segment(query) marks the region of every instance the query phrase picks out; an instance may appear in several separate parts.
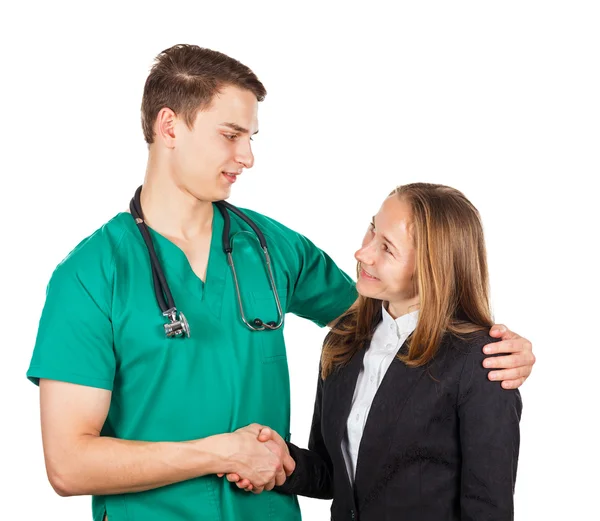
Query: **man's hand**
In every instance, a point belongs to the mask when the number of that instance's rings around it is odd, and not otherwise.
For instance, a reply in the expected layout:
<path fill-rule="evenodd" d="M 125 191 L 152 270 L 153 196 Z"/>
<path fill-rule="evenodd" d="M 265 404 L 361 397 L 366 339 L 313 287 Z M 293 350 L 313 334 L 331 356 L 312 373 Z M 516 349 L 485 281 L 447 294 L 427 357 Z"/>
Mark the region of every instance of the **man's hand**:
<path fill-rule="evenodd" d="M 228 481 L 239 481 L 241 476 L 245 477 L 248 483 L 247 487 L 254 492 L 259 493 L 265 490 L 271 490 L 277 485 L 281 485 L 285 482 L 286 476 L 284 468 L 289 468 L 292 460 L 287 451 L 283 452 L 279 446 L 272 440 L 264 442 L 258 440 L 262 426 L 257 424 L 251 424 L 234 432 L 230 435 L 233 448 L 233 453 L 230 458 L 235 472 L 228 474 Z M 220 472 L 219 477 L 225 475 Z"/>
<path fill-rule="evenodd" d="M 520 387 L 529 376 L 536 359 L 532 351 L 532 345 L 530 341 L 511 331 L 505 326 L 501 324 L 492 326 L 489 334 L 493 337 L 503 339 L 499 342 L 488 344 L 483 348 L 484 354 L 511 353 L 506 356 L 484 358 L 483 365 L 487 368 L 500 369 L 502 370 L 488 372 L 488 379 L 495 381 L 502 381 L 502 387 L 506 389 L 514 389 Z"/>
<path fill-rule="evenodd" d="M 265 445 L 271 451 L 281 459 L 285 476 L 289 477 L 295 469 L 295 461 L 291 458 L 287 445 L 281 436 L 275 431 L 267 427 L 261 427 L 254 423 L 251 427 L 251 431 L 256 433 L 257 440 Z M 258 486 L 248 478 L 241 478 L 239 473 L 231 473 L 227 474 L 228 481 L 235 482 L 238 488 L 255 493 L 260 493 L 264 490 L 270 490 L 274 487 L 272 485 L 270 488 Z M 276 482 L 275 485 L 282 485 L 285 480 L 285 477 L 282 482 Z M 217 474 L 221 477 L 224 474 Z"/>

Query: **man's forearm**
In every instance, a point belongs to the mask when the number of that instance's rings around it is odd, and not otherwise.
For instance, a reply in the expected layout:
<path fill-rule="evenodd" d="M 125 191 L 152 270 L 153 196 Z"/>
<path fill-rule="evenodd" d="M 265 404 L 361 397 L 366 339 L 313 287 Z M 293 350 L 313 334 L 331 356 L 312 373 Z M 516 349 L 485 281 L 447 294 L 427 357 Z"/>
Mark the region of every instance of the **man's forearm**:
<path fill-rule="evenodd" d="M 98 436 L 82 436 L 60 455 L 54 452 L 54 461 L 47 461 L 48 474 L 53 488 L 61 495 L 67 496 L 78 495 L 101 495 L 140 492 L 205 475 L 228 471 L 227 458 L 227 434 L 185 442 L 148 442 L 134 441 Z"/>

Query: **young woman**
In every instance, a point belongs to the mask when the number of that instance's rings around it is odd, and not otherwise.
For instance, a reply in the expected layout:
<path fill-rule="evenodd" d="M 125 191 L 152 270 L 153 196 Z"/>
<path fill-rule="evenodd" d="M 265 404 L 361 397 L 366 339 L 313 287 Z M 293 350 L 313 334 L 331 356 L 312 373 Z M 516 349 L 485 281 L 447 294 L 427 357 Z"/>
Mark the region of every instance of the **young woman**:
<path fill-rule="evenodd" d="M 399 187 L 385 200 L 366 233 L 361 249 L 357 251 L 359 300 L 341 318 L 325 340 L 308 451 L 287 444 L 297 466 L 284 485 L 277 488 L 280 492 L 332 499 L 332 520 L 393 521 L 513 520 L 513 497 L 519 447 L 519 423 L 522 405 L 518 390 L 505 390 L 496 382 L 490 382 L 482 365 L 482 346 L 494 340 L 486 334 L 493 323 L 489 303 L 487 266 L 483 232 L 478 210 L 459 191 L 445 186 L 420 183 Z"/>

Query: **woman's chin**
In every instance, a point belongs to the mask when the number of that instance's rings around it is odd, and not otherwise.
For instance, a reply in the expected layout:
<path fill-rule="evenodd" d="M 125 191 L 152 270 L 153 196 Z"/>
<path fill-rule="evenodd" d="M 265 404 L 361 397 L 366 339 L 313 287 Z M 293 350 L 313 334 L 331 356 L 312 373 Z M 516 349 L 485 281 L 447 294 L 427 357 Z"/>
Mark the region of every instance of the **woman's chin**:
<path fill-rule="evenodd" d="M 356 285 L 356 289 L 359 295 L 366 298 L 370 298 L 374 299 L 383 300 L 382 293 L 380 288 L 375 288 L 373 283 L 369 282 L 365 283 L 366 282 L 359 280 Z"/>

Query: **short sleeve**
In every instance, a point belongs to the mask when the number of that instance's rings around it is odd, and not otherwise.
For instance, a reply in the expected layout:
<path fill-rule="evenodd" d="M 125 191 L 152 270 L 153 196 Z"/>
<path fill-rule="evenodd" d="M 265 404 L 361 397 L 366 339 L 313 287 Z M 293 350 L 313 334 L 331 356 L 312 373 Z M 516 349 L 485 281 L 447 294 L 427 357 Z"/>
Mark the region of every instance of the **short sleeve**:
<path fill-rule="evenodd" d="M 113 332 L 110 317 L 110 306 L 111 284 L 101 262 L 89 262 L 84 265 L 67 260 L 54 271 L 48 286 L 45 303 L 39 324 L 36 341 L 27 377 L 38 386 L 40 378 L 63 381 L 88 386 L 112 390 L 116 364 L 113 346 Z"/>
<path fill-rule="evenodd" d="M 311 320 L 321 327 L 326 325 L 341 315 L 355 302 L 357 295 L 354 281 L 334 263 L 330 257 L 302 235 L 297 234 L 295 242 L 296 249 L 299 259 L 299 269 L 287 311 Z"/>

